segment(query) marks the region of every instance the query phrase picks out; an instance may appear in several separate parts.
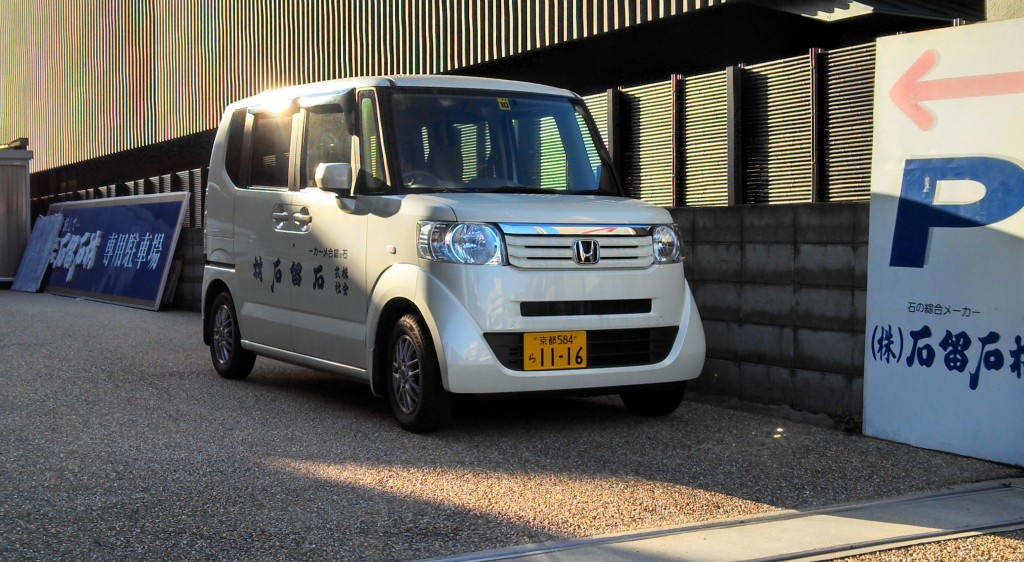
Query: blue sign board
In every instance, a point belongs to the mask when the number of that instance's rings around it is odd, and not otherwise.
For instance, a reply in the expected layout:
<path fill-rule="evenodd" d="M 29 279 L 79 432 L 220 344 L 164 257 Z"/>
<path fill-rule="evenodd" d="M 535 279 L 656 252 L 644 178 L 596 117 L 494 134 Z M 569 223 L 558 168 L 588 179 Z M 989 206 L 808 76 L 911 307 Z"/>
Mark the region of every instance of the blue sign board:
<path fill-rule="evenodd" d="M 50 213 L 63 213 L 64 219 L 54 250 L 52 267 L 46 289 L 50 293 L 157 310 L 161 302 L 170 266 L 188 201 L 188 193 L 162 194 L 112 198 L 51 205 Z"/>

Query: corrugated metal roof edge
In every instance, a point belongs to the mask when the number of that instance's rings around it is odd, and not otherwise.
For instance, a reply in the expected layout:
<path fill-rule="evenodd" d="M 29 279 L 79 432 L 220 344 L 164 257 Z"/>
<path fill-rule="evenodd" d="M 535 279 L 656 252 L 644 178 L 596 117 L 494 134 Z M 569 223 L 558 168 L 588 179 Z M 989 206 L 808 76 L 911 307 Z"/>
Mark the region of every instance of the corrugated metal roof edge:
<path fill-rule="evenodd" d="M 854 2 L 833 0 L 733 0 L 738 3 L 756 4 L 762 7 L 813 17 L 820 13 L 829 14 L 852 9 L 852 4 L 858 4 L 873 13 L 949 21 L 962 20 L 969 22 L 985 21 L 986 17 L 984 2 L 979 0 L 967 2 L 955 0 L 860 0 Z M 829 19 L 822 16 L 815 19 Z"/>

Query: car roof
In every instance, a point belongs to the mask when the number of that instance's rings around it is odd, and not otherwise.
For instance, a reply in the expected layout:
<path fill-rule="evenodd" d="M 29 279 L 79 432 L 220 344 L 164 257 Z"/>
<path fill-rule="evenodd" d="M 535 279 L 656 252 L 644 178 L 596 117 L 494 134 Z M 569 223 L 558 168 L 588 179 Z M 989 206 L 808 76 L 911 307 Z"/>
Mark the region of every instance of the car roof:
<path fill-rule="evenodd" d="M 228 107 L 229 111 L 244 107 L 287 105 L 302 97 L 324 96 L 356 88 L 379 87 L 377 88 L 404 87 L 466 89 L 488 90 L 551 95 L 578 98 L 578 95 L 568 90 L 534 83 L 499 79 L 461 76 L 437 75 L 393 75 L 388 76 L 348 78 L 291 86 L 269 90 L 235 102 Z"/>

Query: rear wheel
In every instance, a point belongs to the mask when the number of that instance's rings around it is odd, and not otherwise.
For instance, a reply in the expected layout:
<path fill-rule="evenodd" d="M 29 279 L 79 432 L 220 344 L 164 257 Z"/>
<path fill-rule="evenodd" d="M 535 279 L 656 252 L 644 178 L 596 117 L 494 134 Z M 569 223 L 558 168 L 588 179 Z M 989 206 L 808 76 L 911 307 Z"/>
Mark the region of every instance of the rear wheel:
<path fill-rule="evenodd" d="M 446 422 L 451 412 L 453 397 L 443 388 L 436 354 L 432 341 L 419 316 L 414 314 L 405 314 L 396 324 L 389 339 L 387 354 L 389 372 L 388 381 L 388 397 L 393 412 L 402 427 L 414 433 L 435 432 Z"/>
<path fill-rule="evenodd" d="M 670 414 L 676 410 L 683 400 L 686 386 L 686 381 L 646 385 L 619 394 L 627 409 L 631 414 L 649 416 L 662 416 Z"/>
<path fill-rule="evenodd" d="M 210 348 L 213 365 L 220 376 L 230 379 L 239 379 L 247 377 L 252 370 L 256 355 L 243 349 L 241 345 L 241 340 L 236 311 L 230 293 L 222 292 L 215 298 L 211 308 L 210 325 Z"/>

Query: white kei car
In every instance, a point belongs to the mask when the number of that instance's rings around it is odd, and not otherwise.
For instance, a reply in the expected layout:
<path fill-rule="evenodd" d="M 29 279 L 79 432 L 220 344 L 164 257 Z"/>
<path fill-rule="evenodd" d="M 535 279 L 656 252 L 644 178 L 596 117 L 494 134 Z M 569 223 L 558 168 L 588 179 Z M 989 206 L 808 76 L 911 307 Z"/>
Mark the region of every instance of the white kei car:
<path fill-rule="evenodd" d="M 336 373 L 368 383 L 374 394 L 386 396 L 401 426 L 416 432 L 435 430 L 447 420 L 454 394 L 495 394 L 554 391 L 583 394 L 618 393 L 631 413 L 667 415 L 680 405 L 687 380 L 700 375 L 706 351 L 702 325 L 684 274 L 679 232 L 666 209 L 624 196 L 587 109 L 579 96 L 561 89 L 512 81 L 444 76 L 405 76 L 337 80 L 270 91 L 232 104 L 225 111 L 213 147 L 206 198 L 206 262 L 203 285 L 203 334 L 217 372 L 230 379 L 248 376 L 257 355 Z"/>

